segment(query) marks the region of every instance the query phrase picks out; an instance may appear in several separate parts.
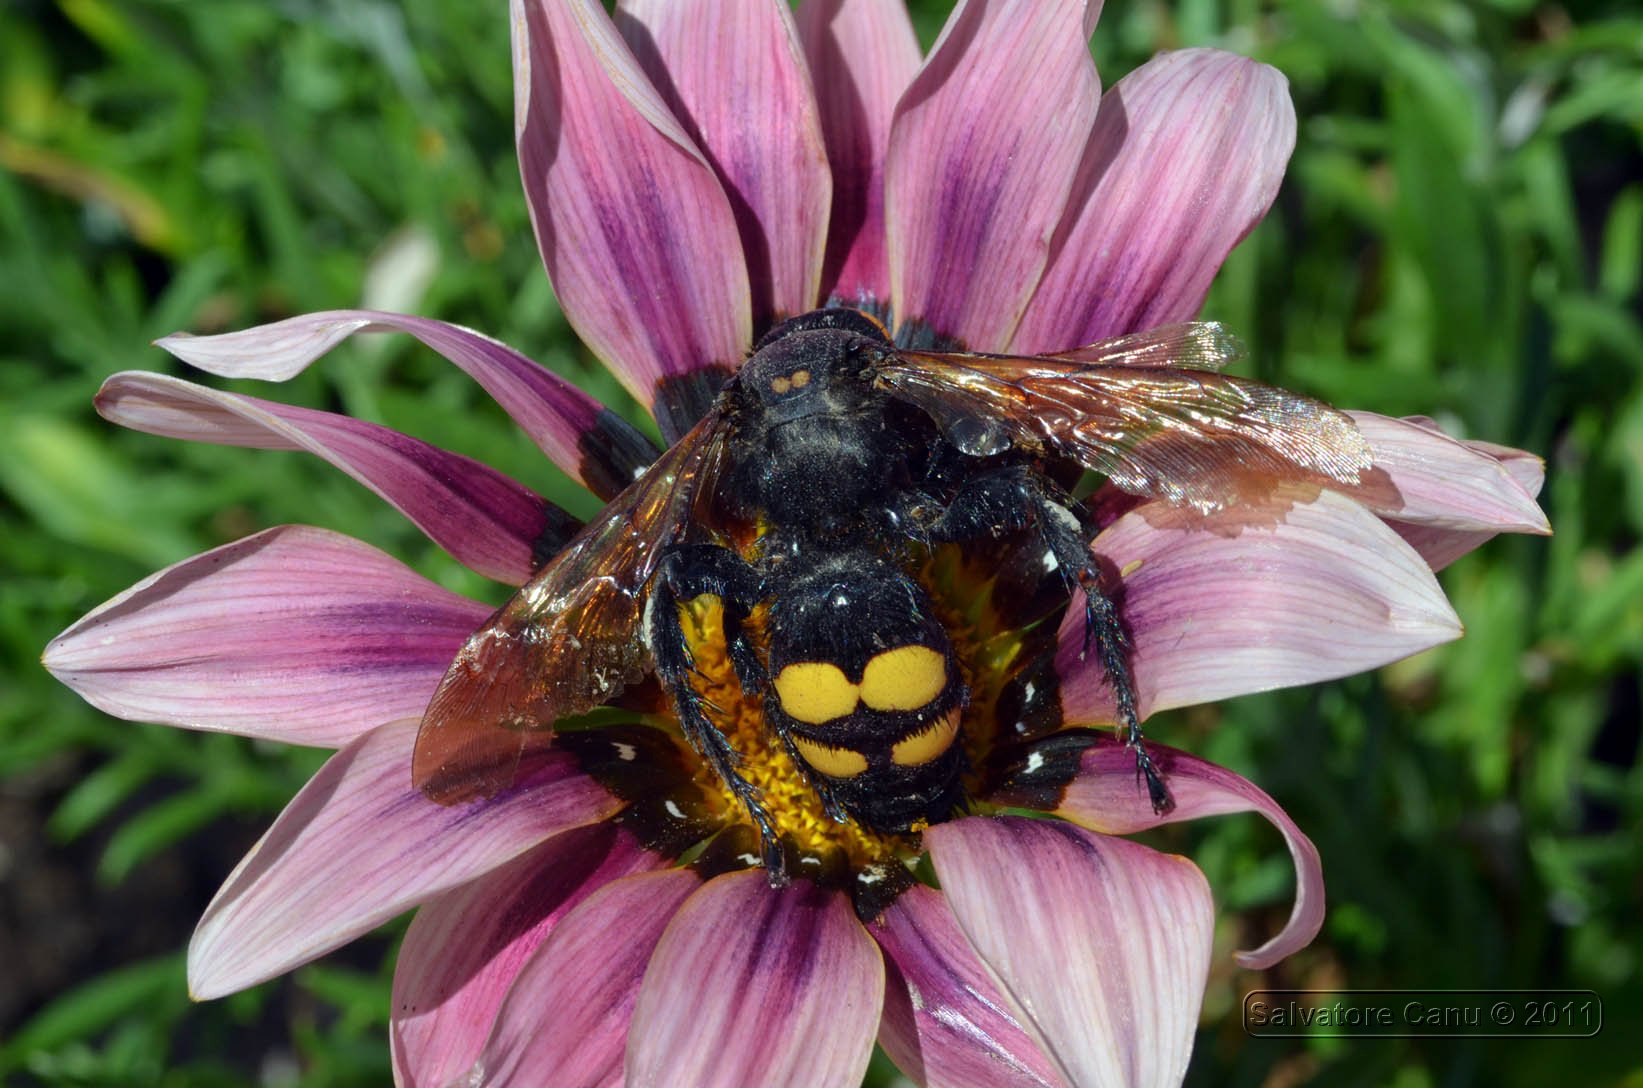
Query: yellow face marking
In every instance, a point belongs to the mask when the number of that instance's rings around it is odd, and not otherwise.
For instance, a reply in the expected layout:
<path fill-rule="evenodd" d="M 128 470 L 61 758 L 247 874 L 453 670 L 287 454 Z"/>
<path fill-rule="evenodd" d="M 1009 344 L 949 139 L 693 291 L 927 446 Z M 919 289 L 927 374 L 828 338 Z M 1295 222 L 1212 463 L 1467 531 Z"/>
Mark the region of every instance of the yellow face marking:
<path fill-rule="evenodd" d="M 786 376 L 774 378 L 771 384 L 772 391 L 779 395 L 788 392 L 791 386 L 791 382 Z"/>
<path fill-rule="evenodd" d="M 859 696 L 871 709 L 887 711 L 915 710 L 927 705 L 945 689 L 947 682 L 944 656 L 936 650 L 920 645 L 907 645 L 888 650 L 872 658 L 865 667 Z"/>
<path fill-rule="evenodd" d="M 961 714 L 960 708 L 955 707 L 923 730 L 898 742 L 892 747 L 891 758 L 893 763 L 908 767 L 926 764 L 940 757 L 950 748 L 958 732 Z"/>
<path fill-rule="evenodd" d="M 796 749 L 807 764 L 819 773 L 832 778 L 850 778 L 861 774 L 867 770 L 867 758 L 861 753 L 851 749 L 829 747 L 796 735 L 791 737 Z"/>
<path fill-rule="evenodd" d="M 851 713 L 857 705 L 858 689 L 835 664 L 824 662 L 800 662 L 784 667 L 773 683 L 782 709 L 794 719 L 809 724 L 820 724 Z"/>
<path fill-rule="evenodd" d="M 809 383 L 811 376 L 808 369 L 801 369 L 793 372 L 790 376 L 791 389 L 800 389 L 804 387 Z"/>

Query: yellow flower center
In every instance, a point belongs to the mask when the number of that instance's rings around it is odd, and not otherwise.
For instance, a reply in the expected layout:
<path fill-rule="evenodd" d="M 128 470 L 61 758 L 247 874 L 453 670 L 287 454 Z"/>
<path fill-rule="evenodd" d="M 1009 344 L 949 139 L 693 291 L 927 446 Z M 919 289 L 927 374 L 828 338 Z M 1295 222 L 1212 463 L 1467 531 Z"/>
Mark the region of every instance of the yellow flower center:
<path fill-rule="evenodd" d="M 704 595 L 681 605 L 681 622 L 694 662 L 693 688 L 705 699 L 705 712 L 741 756 L 738 772 L 759 791 L 777 832 L 803 855 L 827 859 L 841 854 L 855 870 L 917 855 L 919 848 L 916 832 L 902 835 L 874 832 L 853 819 L 840 823 L 829 816 L 818 793 L 764 717 L 762 692 L 745 693 L 730 662 L 725 640 L 722 603 L 717 596 Z M 960 726 L 971 768 L 982 768 L 997 736 L 996 703 L 1023 648 L 1025 631 L 1004 628 L 993 602 L 994 582 L 983 562 L 967 560 L 959 547 L 937 547 L 918 573 L 947 630 L 971 697 Z M 710 766 L 701 761 L 696 768 L 696 781 L 727 817 L 738 822 L 751 822 L 748 814 Z M 760 607 L 744 625 L 756 644 L 762 644 L 766 610 Z M 980 778 L 973 772 L 966 784 L 972 796 Z M 917 742 L 929 745 L 939 738 L 920 738 Z"/>

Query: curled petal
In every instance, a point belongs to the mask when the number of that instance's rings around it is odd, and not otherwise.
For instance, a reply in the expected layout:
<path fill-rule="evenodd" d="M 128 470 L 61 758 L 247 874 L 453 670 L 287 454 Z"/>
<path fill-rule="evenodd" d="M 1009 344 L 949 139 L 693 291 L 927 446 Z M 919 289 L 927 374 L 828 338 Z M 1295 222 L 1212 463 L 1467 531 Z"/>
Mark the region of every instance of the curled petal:
<path fill-rule="evenodd" d="M 1036 286 L 1077 169 L 1083 139 L 1095 117 L 1100 85 L 1088 47 L 1085 0 L 965 0 L 953 13 L 924 66 L 900 100 L 893 123 L 886 169 L 886 217 L 890 257 L 892 306 L 902 339 L 915 338 L 920 325 L 982 352 L 1003 349 Z"/>
<path fill-rule="evenodd" d="M 1258 812 L 1282 833 L 1296 869 L 1297 889 L 1291 915 L 1283 930 L 1256 950 L 1234 953 L 1239 965 L 1252 970 L 1264 969 L 1311 943 L 1322 926 L 1326 907 L 1321 859 L 1315 846 L 1272 798 L 1249 781 L 1231 771 L 1171 748 L 1149 742 L 1148 750 L 1168 786 L 1175 807 L 1160 815 L 1154 811 L 1146 790 L 1137 783 L 1134 753 L 1115 737 L 1077 732 L 1058 734 L 1038 744 L 1006 775 L 1003 786 L 988 797 L 992 803 L 1045 810 L 1106 835 L 1129 835 L 1164 824 L 1238 812 Z"/>
<path fill-rule="evenodd" d="M 1349 413 L 1370 445 L 1376 468 L 1386 472 L 1402 500 L 1394 506 L 1376 508 L 1379 514 L 1406 523 L 1463 531 L 1550 533 L 1550 525 L 1534 499 L 1535 493 L 1526 489 L 1502 458 L 1478 448 L 1449 437 L 1419 420 L 1402 420 L 1362 411 Z M 1539 460 L 1515 450 L 1510 452 L 1518 462 Z"/>
<path fill-rule="evenodd" d="M 382 722 L 420 714 L 460 645 L 489 612 L 488 607 L 440 588 L 374 548 L 340 534 L 304 526 L 283 526 L 234 542 L 161 570 L 87 615 L 48 644 L 42 661 L 54 675 L 104 712 L 125 718 L 318 746 L 338 747 Z"/>
<path fill-rule="evenodd" d="M 637 875 L 610 883 L 569 913 L 518 975 L 467 1085 L 551 1084 L 570 1088 L 621 1085 L 631 1019 L 648 962 L 678 907 L 701 885 L 693 870 L 675 870 Z"/>
<path fill-rule="evenodd" d="M 621 804 L 580 770 L 573 756 L 555 751 L 533 753 L 522 763 L 514 785 L 485 802 L 451 807 L 434 804 L 411 785 L 410 757 L 418 722 L 413 720 L 381 726 L 337 752 L 297 795 L 219 890 L 196 928 L 188 952 L 188 979 L 196 1000 L 222 996 L 281 974 L 342 944 L 435 895 L 487 873 L 556 834 L 610 817 Z"/>
<path fill-rule="evenodd" d="M 884 962 L 844 895 L 802 879 L 781 890 L 770 889 L 763 870 L 745 870 L 714 878 L 687 900 L 668 926 L 646 972 L 632 1021 L 627 1058 L 628 1082 L 650 1086 L 721 1084 L 803 1084 L 817 1088 L 858 1086 L 869 1061 L 884 996 Z"/>
<path fill-rule="evenodd" d="M 960 929 L 942 893 L 917 884 L 899 896 L 870 928 L 887 957 L 890 976 L 879 1040 L 889 1056 L 915 1083 L 953 1088 L 1040 1088 L 1064 1084 L 1055 1068 L 1023 1028 Z"/>
<path fill-rule="evenodd" d="M 1097 537 L 1091 548 L 1121 579 L 1120 610 L 1132 636 L 1132 663 L 1141 715 L 1278 688 L 1320 682 L 1383 665 L 1460 636 L 1462 627 L 1426 563 L 1385 524 L 1354 501 L 1329 491 L 1290 507 L 1277 522 L 1218 529 L 1180 520 L 1173 509 L 1151 502 L 1119 518 Z M 1056 667 L 1063 678 L 1062 701 L 1069 721 L 1090 723 L 1114 721 L 1111 692 L 1093 659 L 1083 660 L 1083 612 L 1075 607 L 1063 619 Z"/>
<path fill-rule="evenodd" d="M 1062 822 L 1007 817 L 961 819 L 930 828 L 924 839 L 950 906 L 965 936 L 1068 1083 L 1083 1086 L 1179 1085 L 1186 1072 L 1212 950 L 1213 906 L 1206 880 L 1192 862 L 1120 839 L 1098 835 Z"/>
<path fill-rule="evenodd" d="M 1500 531 L 1515 531 L 1502 528 L 1476 529 L 1452 529 L 1428 522 L 1405 521 L 1398 516 L 1387 516 L 1388 524 L 1425 559 L 1434 571 L 1440 570 L 1492 539 Z M 1545 481 L 1545 462 L 1539 457 L 1526 451 L 1481 441 L 1463 441 L 1462 445 L 1471 452 L 1493 460 L 1530 500 L 1538 497 Z M 1434 422 L 1423 417 L 1407 417 L 1401 422 L 1417 426 L 1438 435 L 1443 434 Z M 1538 533 L 1550 531 L 1542 515 L 1540 528 L 1518 530 Z M 1538 505 L 1534 505 L 1535 513 L 1540 513 Z"/>
<path fill-rule="evenodd" d="M 291 378 L 352 334 L 394 331 L 408 333 L 455 364 L 487 391 L 554 464 L 605 500 L 615 496 L 657 456 L 652 444 L 617 414 L 515 350 L 474 330 L 431 319 L 370 310 L 338 310 L 312 313 L 225 334 L 200 337 L 181 332 L 156 341 L 157 345 L 198 369 L 224 377 L 282 381 Z"/>
<path fill-rule="evenodd" d="M 756 0 L 726 5 L 714 0 L 620 0 L 616 22 L 631 50 L 707 158 L 732 201 L 746 258 L 756 327 L 809 311 L 817 304 L 832 184 L 815 98 L 787 0 Z"/>
<path fill-rule="evenodd" d="M 336 466 L 393 505 L 456 559 L 480 574 L 516 585 L 526 580 L 540 559 L 556 553 L 580 526 L 574 518 L 510 478 L 474 460 L 438 448 L 385 427 L 335 414 L 234 395 L 157 374 L 126 372 L 110 377 L 96 396 L 97 411 L 110 421 L 139 431 L 182 439 L 265 449 L 306 450 Z"/>
<path fill-rule="evenodd" d="M 513 0 L 516 137 L 526 197 L 547 271 L 569 322 L 635 397 L 652 410 L 668 443 L 675 442 L 699 417 L 752 342 L 749 281 L 731 205 L 712 169 L 646 77 L 596 0 Z"/>
<path fill-rule="evenodd" d="M 805 0 L 798 10 L 798 28 L 813 79 L 832 177 L 833 195 L 822 284 L 823 294 L 839 303 L 877 308 L 888 302 L 890 290 L 884 219 L 884 172 L 892 120 L 897 102 L 920 66 L 920 49 L 902 0 Z"/>
<path fill-rule="evenodd" d="M 1285 79 L 1276 69 L 1209 48 L 1163 53 L 1123 79 L 1103 96 L 1041 284 L 1010 348 L 1018 352 L 1051 352 L 1194 317 L 1225 255 L 1261 220 L 1276 194 L 1295 140 L 1296 122 Z"/>
<path fill-rule="evenodd" d="M 397 1085 L 441 1088 L 466 1073 L 479 1057 L 504 1000 L 521 971 L 568 912 L 615 879 L 665 865 L 665 859 L 642 848 L 631 835 L 608 823 L 565 832 L 478 879 L 441 895 L 419 909 L 403 941 L 396 964 L 392 1001 L 391 1046 Z"/>

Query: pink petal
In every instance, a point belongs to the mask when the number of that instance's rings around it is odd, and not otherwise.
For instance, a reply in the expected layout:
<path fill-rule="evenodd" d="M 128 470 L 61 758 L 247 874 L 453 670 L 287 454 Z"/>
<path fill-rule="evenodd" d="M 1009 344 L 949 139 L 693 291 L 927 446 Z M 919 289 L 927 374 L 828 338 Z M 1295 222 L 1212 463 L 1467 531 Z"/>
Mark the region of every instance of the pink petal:
<path fill-rule="evenodd" d="M 574 1088 L 621 1085 L 630 1024 L 648 962 L 678 908 L 701 884 L 691 870 L 673 870 L 619 879 L 594 893 L 552 932 L 538 954 L 522 970 L 501 1011 L 471 1083 L 475 1085 L 550 1085 Z"/>
<path fill-rule="evenodd" d="M 1451 438 L 1433 427 L 1368 412 L 1349 412 L 1370 445 L 1376 468 L 1388 474 L 1402 502 L 1376 511 L 1403 522 L 1465 531 L 1550 533 L 1550 524 L 1534 500 L 1535 494 L 1524 487 L 1499 457 Z M 1521 465 L 1528 456 L 1512 450 Z"/>
<path fill-rule="evenodd" d="M 508 477 L 472 459 L 440 449 L 390 429 L 340 415 L 221 392 L 178 379 L 141 372 L 125 372 L 109 377 L 95 399 L 98 412 L 110 421 L 143 432 L 194 441 L 277 450 L 306 450 L 334 465 L 393 505 L 456 559 L 482 575 L 515 585 L 525 582 L 540 559 L 556 553 L 580 526 L 574 518 Z"/>
<path fill-rule="evenodd" d="M 1151 502 L 1120 518 L 1096 538 L 1091 549 L 1122 574 L 1121 612 L 1133 639 L 1132 662 L 1142 714 L 1289 686 L 1313 683 L 1375 668 L 1460 636 L 1462 627 L 1425 562 L 1375 516 L 1346 497 L 1325 491 L 1312 501 L 1293 505 L 1277 524 L 1211 528 L 1181 518 L 1176 510 Z M 1088 723 L 1113 721 L 1112 696 L 1093 659 L 1082 661 L 1083 609 L 1072 608 L 1062 622 L 1057 667 L 1064 679 L 1061 699 L 1069 721 Z"/>
<path fill-rule="evenodd" d="M 197 926 L 187 954 L 190 988 L 197 1000 L 218 997 L 266 980 L 330 951 L 419 903 L 484 874 L 559 833 L 604 819 L 620 808 L 620 802 L 579 771 L 575 758 L 554 750 L 527 757 L 513 787 L 482 803 L 447 807 L 431 802 L 412 786 L 410 760 L 417 720 L 382 725 L 338 752 L 298 794 L 220 889 Z"/>
<path fill-rule="evenodd" d="M 616 22 L 627 44 L 714 168 L 735 212 L 748 267 L 755 327 L 813 310 L 818 300 L 832 184 L 815 98 L 787 0 L 751 0 L 727 5 L 715 0 L 619 0 Z"/>
<path fill-rule="evenodd" d="M 615 879 L 662 866 L 667 860 L 640 847 L 631 835 L 608 823 L 564 832 L 478 879 L 440 896 L 420 908 L 405 937 L 396 965 L 392 1006 L 391 1041 L 397 1085 L 442 1087 L 465 1074 L 479 1057 L 504 1000 L 524 966 L 572 909 Z"/>
<path fill-rule="evenodd" d="M 42 661 L 54 675 L 98 708 L 119 717 L 326 747 L 340 746 L 385 721 L 420 715 L 457 650 L 491 610 L 487 606 L 447 592 L 367 544 L 323 529 L 284 525 L 232 543 L 161 570 L 93 611 L 49 643 Z"/>
<path fill-rule="evenodd" d="M 1100 84 L 1089 51 L 1084 0 L 966 0 L 953 13 L 926 62 L 896 108 L 886 169 L 886 215 L 891 267 L 891 302 L 903 336 L 922 325 L 977 350 L 1000 350 L 1008 341 L 1034 291 L 1077 169 L 1083 140 L 1095 116 Z"/>
<path fill-rule="evenodd" d="M 889 301 L 890 289 L 884 218 L 884 168 L 895 105 L 919 68 L 921 58 L 918 43 L 902 0 L 804 0 L 797 13 L 798 29 L 812 75 L 833 179 L 833 194 L 822 288 L 829 298 L 843 304 L 878 308 Z"/>
<path fill-rule="evenodd" d="M 748 275 L 731 205 L 711 168 L 647 79 L 596 0 L 512 0 L 517 141 L 525 191 L 545 265 L 569 323 L 630 391 L 657 416 L 665 440 L 675 442 L 704 411 L 725 376 L 739 364 L 752 339 Z"/>
<path fill-rule="evenodd" d="M 1496 529 L 1469 530 L 1444 528 L 1429 522 L 1419 523 L 1388 517 L 1388 524 L 1425 559 L 1435 572 L 1484 544 L 1499 533 Z M 1532 500 L 1539 495 L 1545 481 L 1545 464 L 1541 458 L 1526 451 L 1481 441 L 1463 441 L 1462 445 L 1472 452 L 1494 460 L 1524 494 Z M 1402 422 L 1415 425 L 1435 434 L 1443 434 L 1433 421 L 1422 417 L 1406 417 Z M 1542 516 L 1543 528 L 1526 530 L 1532 532 L 1550 532 Z M 1538 504 L 1533 508 L 1539 513 Z"/>
<path fill-rule="evenodd" d="M 451 361 L 481 385 L 558 467 L 607 500 L 622 490 L 656 457 L 655 447 L 620 416 L 512 348 L 468 328 L 430 319 L 370 310 L 335 310 L 308 314 L 244 330 L 207 337 L 178 333 L 155 342 L 174 356 L 206 372 L 226 377 L 281 381 L 293 377 L 345 339 L 359 332 L 401 332 L 410 334 Z"/>
<path fill-rule="evenodd" d="M 870 1057 L 884 995 L 884 966 L 877 948 L 857 920 L 846 896 L 800 879 L 784 890 L 771 890 L 762 870 L 744 870 L 715 878 L 684 903 L 665 932 L 647 970 L 633 1018 L 627 1058 L 628 1082 L 650 1086 L 719 1084 L 836 1086 L 852 1088 L 860 1083 Z"/>
<path fill-rule="evenodd" d="M 1260 221 L 1275 196 L 1295 140 L 1295 117 L 1284 77 L 1273 68 L 1211 49 L 1188 49 L 1159 55 L 1119 82 L 1102 99 L 1046 272 L 1011 346 L 1017 352 L 1050 352 L 1194 317 L 1225 255 Z"/>
<path fill-rule="evenodd" d="M 871 928 L 889 961 L 890 981 L 879 1039 L 886 1052 L 914 1083 L 955 1088 L 1024 1088 L 1064 1084 L 1052 1063 L 1026 1033 L 960 929 L 942 892 L 917 884 L 898 897 Z"/>
<path fill-rule="evenodd" d="M 987 799 L 999 805 L 1042 809 L 1107 835 L 1130 835 L 1168 823 L 1239 812 L 1258 812 L 1282 833 L 1295 865 L 1297 888 L 1291 916 L 1281 932 L 1254 951 L 1234 953 L 1239 965 L 1252 970 L 1264 969 L 1311 943 L 1321 928 L 1326 908 L 1320 855 L 1311 841 L 1270 796 L 1240 775 L 1172 748 L 1149 742 L 1147 749 L 1167 782 L 1175 807 L 1162 815 L 1155 813 L 1145 789 L 1137 780 L 1134 754 L 1115 737 L 1078 732 L 1059 734 L 1033 747 L 1026 759 L 1008 773 L 1003 786 Z"/>
<path fill-rule="evenodd" d="M 1006 817 L 962 819 L 932 827 L 924 839 L 948 900 L 962 930 L 1016 1008 L 1069 1083 L 1084 1086 L 1178 1084 L 1185 1077 L 1212 950 L 1213 906 L 1203 873 L 1185 859 L 1058 822 Z"/>

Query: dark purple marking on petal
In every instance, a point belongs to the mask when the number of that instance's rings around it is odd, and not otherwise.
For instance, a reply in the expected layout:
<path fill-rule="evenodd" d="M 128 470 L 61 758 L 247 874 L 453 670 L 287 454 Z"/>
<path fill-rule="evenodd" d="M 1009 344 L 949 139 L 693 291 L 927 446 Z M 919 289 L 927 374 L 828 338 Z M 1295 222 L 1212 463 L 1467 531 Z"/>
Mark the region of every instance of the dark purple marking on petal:
<path fill-rule="evenodd" d="M 879 950 L 856 919 L 846 896 L 801 879 L 784 889 L 771 889 L 763 870 L 746 870 L 713 878 L 684 903 L 668 927 L 648 966 L 631 1027 L 627 1071 L 630 1083 L 682 1085 L 705 1084 L 802 1084 L 824 1088 L 855 1088 L 870 1058 L 884 994 L 884 965 Z"/>
<path fill-rule="evenodd" d="M 516 135 L 527 201 L 546 268 L 569 322 L 633 395 L 653 411 L 669 444 L 684 433 L 675 421 L 694 406 L 659 404 L 657 385 L 666 377 L 687 375 L 703 367 L 735 367 L 752 339 L 748 280 L 734 215 L 714 172 L 643 73 L 600 5 L 590 0 L 514 0 L 512 6 L 516 99 Z"/>
<path fill-rule="evenodd" d="M 482 386 L 553 462 L 607 501 L 618 493 L 657 455 L 654 446 L 628 423 L 573 386 L 515 350 L 472 329 L 426 318 L 369 310 L 338 310 L 312 313 L 225 334 L 206 336 L 177 333 L 157 341 L 157 345 L 201 370 L 226 377 L 281 381 L 292 377 L 354 333 L 404 332 L 450 360 Z"/>
<path fill-rule="evenodd" d="M 940 891 L 919 885 L 900 897 L 870 929 L 886 956 L 888 972 L 886 1003 L 878 1039 L 898 1067 L 918 1084 L 937 1084 L 949 1088 L 1058 1088 L 1064 1084 L 1054 1066 L 1026 1032 L 965 937 Z"/>
<path fill-rule="evenodd" d="M 622 803 L 580 772 L 575 759 L 564 752 L 536 750 L 525 755 L 513 785 L 481 803 L 445 807 L 431 802 L 411 783 L 411 753 L 419 721 L 411 719 L 374 729 L 334 755 L 294 799 L 219 890 L 198 925 L 188 951 L 190 989 L 198 999 L 225 995 L 283 973 L 340 945 L 433 896 L 479 877 L 556 835 L 613 816 Z"/>
<path fill-rule="evenodd" d="M 895 105 L 917 71 L 921 59 L 918 44 L 904 5 L 898 0 L 804 0 L 796 17 L 813 79 L 833 178 L 833 196 L 822 285 L 823 293 L 843 305 L 876 306 L 888 299 L 890 288 L 884 217 L 884 169 Z"/>
<path fill-rule="evenodd" d="M 668 860 L 641 848 L 632 838 L 609 823 L 565 832 L 478 879 L 422 905 L 405 936 L 396 965 L 391 1012 L 391 1045 L 397 1083 L 404 1088 L 442 1088 L 465 1073 L 479 1056 L 503 1002 L 523 968 L 572 909 L 613 880 L 666 866 Z"/>
<path fill-rule="evenodd" d="M 126 372 L 110 377 L 96 396 L 97 411 L 111 421 L 143 432 L 190 440 L 263 449 L 308 451 L 334 465 L 393 505 L 457 560 L 479 573 L 517 586 L 527 580 L 540 553 L 556 553 L 581 525 L 577 520 L 507 476 L 475 460 L 443 450 L 394 430 L 340 415 L 227 393 L 157 374 Z"/>
<path fill-rule="evenodd" d="M 613 1088 L 622 1084 L 624 1060 L 629 1042 L 629 1027 L 649 959 L 679 905 L 700 886 L 696 875 L 688 870 L 636 874 L 607 884 L 566 915 L 520 972 L 468 1083 L 483 1085 L 552 1085 L 556 1088 Z"/>

